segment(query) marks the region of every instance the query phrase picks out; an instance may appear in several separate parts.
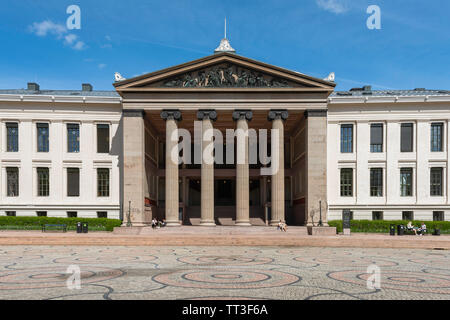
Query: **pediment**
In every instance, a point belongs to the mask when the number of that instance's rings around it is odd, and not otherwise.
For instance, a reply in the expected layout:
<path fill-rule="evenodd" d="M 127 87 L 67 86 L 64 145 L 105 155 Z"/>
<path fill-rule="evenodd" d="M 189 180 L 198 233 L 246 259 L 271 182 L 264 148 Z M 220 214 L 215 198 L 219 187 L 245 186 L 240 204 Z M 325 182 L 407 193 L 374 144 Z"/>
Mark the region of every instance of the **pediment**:
<path fill-rule="evenodd" d="M 315 88 L 333 91 L 335 84 L 324 80 L 315 78 L 296 72 L 266 64 L 230 53 L 220 53 L 173 67 L 114 83 L 117 91 L 130 91 L 134 89 L 141 91 L 147 89 L 152 91 L 156 89 L 166 90 L 175 89 L 181 89 L 190 90 L 198 88 L 205 89 L 228 89 L 237 88 L 241 89 L 284 88 Z"/>

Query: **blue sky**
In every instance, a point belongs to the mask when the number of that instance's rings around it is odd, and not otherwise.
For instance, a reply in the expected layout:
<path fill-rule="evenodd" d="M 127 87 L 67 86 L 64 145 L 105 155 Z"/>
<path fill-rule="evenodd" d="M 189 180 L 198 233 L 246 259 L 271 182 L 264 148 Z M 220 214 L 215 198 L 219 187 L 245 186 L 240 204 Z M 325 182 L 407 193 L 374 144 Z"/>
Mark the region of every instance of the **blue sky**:
<path fill-rule="evenodd" d="M 240 55 L 324 79 L 331 71 L 336 73 L 337 91 L 368 84 L 377 89 L 404 89 L 420 87 L 431 89 L 450 89 L 450 0 L 370 0 L 299 0 L 293 1 L 271 0 L 227 0 L 103 1 L 97 0 L 83 1 L 47 0 L 43 1 L 1 0 L 0 23 L 1 48 L 0 53 L 0 88 L 24 88 L 29 81 L 37 81 L 43 89 L 79 89 L 82 82 L 90 82 L 97 90 L 112 90 L 113 74 L 117 71 L 128 78 L 210 55 L 223 37 L 224 16 L 228 21 L 227 35 L 232 45 Z M 381 8 L 381 30 L 368 30 L 366 8 L 373 3 Z M 73 3 L 81 8 L 81 30 L 67 30 L 66 21 L 69 16 L 65 11 Z"/>

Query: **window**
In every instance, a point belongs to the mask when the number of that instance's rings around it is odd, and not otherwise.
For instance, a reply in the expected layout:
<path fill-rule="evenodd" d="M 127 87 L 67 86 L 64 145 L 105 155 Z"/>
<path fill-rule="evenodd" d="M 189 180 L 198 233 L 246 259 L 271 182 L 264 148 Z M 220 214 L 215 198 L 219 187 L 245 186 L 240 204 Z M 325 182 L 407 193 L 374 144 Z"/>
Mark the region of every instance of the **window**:
<path fill-rule="evenodd" d="M 109 153 L 109 134 L 110 136 L 109 129 L 109 125 L 107 124 L 97 124 L 97 152 L 100 153 Z"/>
<path fill-rule="evenodd" d="M 7 180 L 7 196 L 10 197 L 15 197 L 19 196 L 19 172 L 18 168 L 12 167 L 8 168 L 6 168 Z"/>
<path fill-rule="evenodd" d="M 38 217 L 46 217 L 47 216 L 47 212 L 45 211 L 38 211 L 36 212 Z"/>
<path fill-rule="evenodd" d="M 67 213 L 67 217 L 70 218 L 76 218 L 77 216 L 77 212 L 73 211 L 68 211 Z"/>
<path fill-rule="evenodd" d="M 49 127 L 48 123 L 37 123 L 37 140 L 38 152 L 49 152 Z"/>
<path fill-rule="evenodd" d="M 371 141 L 370 148 L 370 152 L 375 153 L 379 153 L 383 152 L 383 124 L 371 124 L 371 138 L 370 136 Z"/>
<path fill-rule="evenodd" d="M 79 168 L 67 168 L 67 196 L 72 197 L 78 197 L 79 195 Z"/>
<path fill-rule="evenodd" d="M 401 168 L 400 171 L 400 188 L 401 196 L 403 197 L 412 196 L 412 177 L 413 169 L 411 168 Z"/>
<path fill-rule="evenodd" d="M 98 189 L 97 196 L 100 197 L 109 197 L 109 169 L 102 168 L 98 168 L 97 171 L 97 185 Z"/>
<path fill-rule="evenodd" d="M 431 126 L 431 151 L 434 152 L 442 152 L 443 150 L 442 136 L 443 134 L 443 123 L 432 123 Z"/>
<path fill-rule="evenodd" d="M 351 124 L 344 124 L 342 125 L 341 126 L 341 153 L 352 153 L 353 151 L 353 125 Z"/>
<path fill-rule="evenodd" d="M 67 128 L 68 146 L 68 152 L 72 153 L 76 153 L 79 152 L 79 124 L 67 124 Z"/>
<path fill-rule="evenodd" d="M 371 168 L 370 171 L 370 195 L 373 197 L 382 197 L 383 195 L 383 169 L 381 168 Z"/>
<path fill-rule="evenodd" d="M 107 218 L 107 212 L 105 211 L 100 211 L 98 212 L 97 213 L 97 217 L 100 218 Z"/>
<path fill-rule="evenodd" d="M 383 212 L 381 211 L 376 211 L 372 212 L 372 220 L 383 220 Z"/>
<path fill-rule="evenodd" d="M 444 212 L 442 211 L 433 211 L 433 221 L 444 221 Z"/>
<path fill-rule="evenodd" d="M 38 186 L 38 196 L 42 196 L 43 197 L 49 196 L 49 168 L 37 168 Z"/>
<path fill-rule="evenodd" d="M 18 123 L 6 123 L 7 133 L 7 152 L 18 152 L 18 127 Z"/>
<path fill-rule="evenodd" d="M 6 211 L 6 216 L 16 216 L 16 211 Z"/>
<path fill-rule="evenodd" d="M 403 211 L 402 214 L 402 220 L 407 221 L 413 221 L 414 219 L 414 215 L 412 211 Z"/>
<path fill-rule="evenodd" d="M 340 177 L 340 188 L 341 196 L 344 197 L 349 197 L 353 196 L 353 169 L 349 168 L 342 168 L 340 172 L 341 176 Z"/>
<path fill-rule="evenodd" d="M 413 152 L 413 124 L 411 123 L 405 123 L 401 124 L 401 152 Z"/>
<path fill-rule="evenodd" d="M 439 168 L 435 167 L 437 168 L 431 168 L 430 171 L 430 195 L 433 196 L 442 196 L 442 184 L 443 178 L 442 180 L 443 168 Z"/>

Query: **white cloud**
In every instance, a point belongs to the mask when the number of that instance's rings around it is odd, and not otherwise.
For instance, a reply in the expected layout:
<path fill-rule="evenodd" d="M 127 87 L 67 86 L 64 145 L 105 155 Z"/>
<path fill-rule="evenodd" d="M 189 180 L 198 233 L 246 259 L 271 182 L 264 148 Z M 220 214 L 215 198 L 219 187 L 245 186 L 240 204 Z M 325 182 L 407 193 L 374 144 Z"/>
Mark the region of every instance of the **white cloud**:
<path fill-rule="evenodd" d="M 82 50 L 86 48 L 85 42 L 79 40 L 77 35 L 68 32 L 65 25 L 55 23 L 50 20 L 46 20 L 40 23 L 34 22 L 29 28 L 30 31 L 38 36 L 43 37 L 47 36 L 47 34 L 55 35 L 58 40 L 63 40 L 64 44 L 69 46 L 75 50 Z"/>
<path fill-rule="evenodd" d="M 106 67 L 106 64 L 102 63 L 101 62 L 98 66 L 99 69 L 102 69 Z"/>
<path fill-rule="evenodd" d="M 340 14 L 344 13 L 349 10 L 347 2 L 343 0 L 316 0 L 317 5 L 324 10 L 332 12 L 336 14 Z"/>
<path fill-rule="evenodd" d="M 29 27 L 30 31 L 34 33 L 39 36 L 45 36 L 49 33 L 55 35 L 59 38 L 61 38 L 63 34 L 67 32 L 67 30 L 65 26 L 60 24 L 54 24 L 51 20 L 47 20 L 39 23 L 35 22 Z"/>

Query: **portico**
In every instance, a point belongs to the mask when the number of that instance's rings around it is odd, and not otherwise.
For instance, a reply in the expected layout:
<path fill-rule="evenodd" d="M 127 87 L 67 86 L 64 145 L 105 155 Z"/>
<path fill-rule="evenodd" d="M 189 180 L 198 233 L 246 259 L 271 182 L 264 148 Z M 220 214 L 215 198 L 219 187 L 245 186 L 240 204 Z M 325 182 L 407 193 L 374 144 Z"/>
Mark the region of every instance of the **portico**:
<path fill-rule="evenodd" d="M 212 226 L 217 224 L 243 226 L 277 224 L 279 220 L 298 225 L 310 225 L 318 223 L 320 206 L 322 221 L 326 225 L 327 208 L 326 189 L 326 134 L 327 98 L 334 88 L 334 83 L 262 63 L 228 52 L 221 52 L 210 56 L 170 68 L 115 83 L 116 89 L 123 99 L 123 119 L 122 195 L 124 226 L 130 220 L 133 226 L 147 226 L 153 217 L 166 220 L 171 227 L 186 224 Z M 267 131 L 267 141 L 262 144 L 261 133 Z M 232 141 L 227 130 L 233 129 Z M 177 158 L 190 161 L 173 161 Z M 231 149 L 230 140 L 235 144 Z"/>

